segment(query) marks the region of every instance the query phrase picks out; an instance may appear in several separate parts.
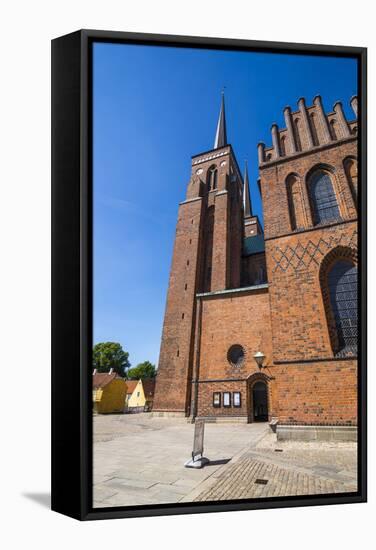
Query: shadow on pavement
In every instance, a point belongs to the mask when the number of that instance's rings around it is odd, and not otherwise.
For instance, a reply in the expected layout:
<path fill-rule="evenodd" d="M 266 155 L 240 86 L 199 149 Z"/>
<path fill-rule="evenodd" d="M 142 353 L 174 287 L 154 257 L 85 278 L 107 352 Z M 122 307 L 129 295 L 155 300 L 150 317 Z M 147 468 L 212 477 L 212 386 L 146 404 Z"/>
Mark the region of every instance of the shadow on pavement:
<path fill-rule="evenodd" d="M 232 459 L 230 458 L 226 459 L 212 460 L 210 460 L 208 464 L 205 466 L 212 466 L 226 464 Z"/>

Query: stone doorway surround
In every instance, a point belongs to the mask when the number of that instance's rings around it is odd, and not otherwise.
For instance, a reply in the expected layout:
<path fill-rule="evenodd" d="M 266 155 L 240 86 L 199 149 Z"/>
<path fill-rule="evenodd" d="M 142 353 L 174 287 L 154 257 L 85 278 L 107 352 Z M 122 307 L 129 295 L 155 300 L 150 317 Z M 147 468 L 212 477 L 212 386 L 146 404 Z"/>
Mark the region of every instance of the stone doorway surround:
<path fill-rule="evenodd" d="M 253 423 L 256 421 L 254 415 L 254 396 L 253 398 L 254 390 L 254 386 L 259 382 L 264 383 L 266 387 L 267 407 L 267 419 L 264 421 L 267 422 L 271 419 L 271 405 L 270 382 L 271 378 L 262 372 L 258 371 L 253 373 L 248 377 L 247 384 L 247 396 L 248 422 Z"/>

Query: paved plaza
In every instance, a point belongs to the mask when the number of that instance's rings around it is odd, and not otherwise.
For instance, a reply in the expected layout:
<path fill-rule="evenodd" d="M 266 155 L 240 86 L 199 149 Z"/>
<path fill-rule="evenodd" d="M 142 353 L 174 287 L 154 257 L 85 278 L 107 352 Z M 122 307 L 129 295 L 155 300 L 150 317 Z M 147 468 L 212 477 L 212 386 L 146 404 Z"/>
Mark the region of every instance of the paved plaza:
<path fill-rule="evenodd" d="M 190 457 L 193 440 L 194 426 L 183 419 L 153 418 L 149 413 L 130 415 L 99 415 L 94 417 L 94 507 L 102 507 L 266 497 L 351 492 L 356 490 L 356 443 L 278 442 L 266 423 L 242 424 L 222 423 L 205 425 L 205 456 L 211 460 L 208 466 L 197 470 L 185 468 L 184 464 Z"/>

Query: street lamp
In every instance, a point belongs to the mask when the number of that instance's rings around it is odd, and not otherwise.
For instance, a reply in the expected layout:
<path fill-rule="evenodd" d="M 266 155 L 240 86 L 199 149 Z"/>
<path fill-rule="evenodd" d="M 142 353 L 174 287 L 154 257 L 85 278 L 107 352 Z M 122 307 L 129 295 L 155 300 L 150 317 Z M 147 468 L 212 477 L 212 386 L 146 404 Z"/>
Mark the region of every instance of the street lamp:
<path fill-rule="evenodd" d="M 260 370 L 262 369 L 264 360 L 265 360 L 265 355 L 260 351 L 257 352 L 253 355 L 255 356 L 253 356 Z"/>

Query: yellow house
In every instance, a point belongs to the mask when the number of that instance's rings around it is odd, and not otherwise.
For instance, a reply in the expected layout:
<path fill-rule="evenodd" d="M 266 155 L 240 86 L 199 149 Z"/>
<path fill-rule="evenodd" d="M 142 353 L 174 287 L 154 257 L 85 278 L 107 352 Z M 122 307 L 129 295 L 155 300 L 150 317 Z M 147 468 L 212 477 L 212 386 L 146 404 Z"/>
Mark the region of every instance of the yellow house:
<path fill-rule="evenodd" d="M 93 377 L 93 405 L 94 411 L 100 414 L 116 413 L 120 413 L 124 412 L 124 403 L 127 391 L 126 381 L 111 370 L 109 373 L 98 373 L 94 370 Z"/>
<path fill-rule="evenodd" d="M 154 393 L 155 381 L 154 379 L 143 379 L 137 380 L 127 380 L 127 391 L 125 404 L 127 412 L 141 412 L 151 410 Z"/>

